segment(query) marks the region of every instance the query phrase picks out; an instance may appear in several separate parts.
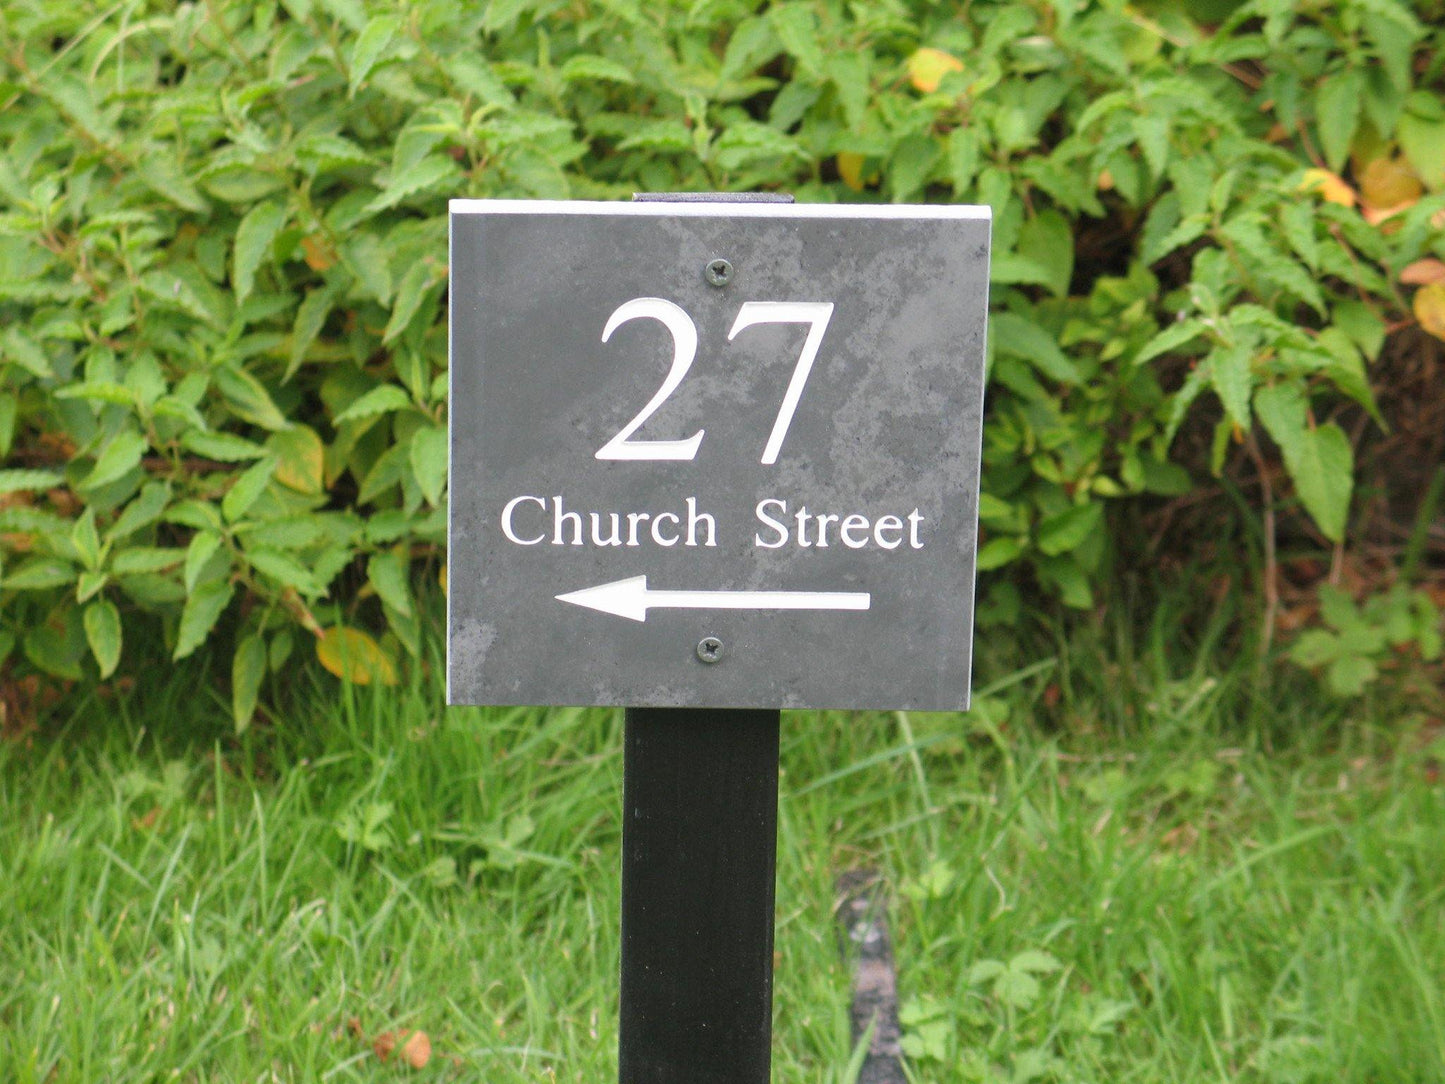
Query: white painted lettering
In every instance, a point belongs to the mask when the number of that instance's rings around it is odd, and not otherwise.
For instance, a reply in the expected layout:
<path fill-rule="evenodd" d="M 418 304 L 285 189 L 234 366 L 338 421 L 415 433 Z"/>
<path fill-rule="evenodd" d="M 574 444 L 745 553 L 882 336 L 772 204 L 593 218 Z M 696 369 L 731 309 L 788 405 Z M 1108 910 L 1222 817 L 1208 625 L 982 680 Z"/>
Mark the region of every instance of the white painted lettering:
<path fill-rule="evenodd" d="M 924 520 L 918 509 L 916 508 L 907 516 L 910 527 L 910 546 L 914 549 L 919 549 L 924 545 L 919 536 L 919 527 Z"/>
<path fill-rule="evenodd" d="M 542 542 L 546 534 L 539 534 L 536 538 L 526 539 L 518 536 L 513 529 L 512 516 L 518 504 L 529 501 L 534 502 L 545 512 L 546 503 L 545 499 L 533 496 L 523 495 L 512 499 L 504 506 L 501 517 L 501 525 L 504 535 L 512 542 L 522 545 L 532 545 Z"/>
<path fill-rule="evenodd" d="M 755 509 L 755 515 L 762 523 L 776 533 L 777 537 L 776 541 L 765 541 L 760 534 L 755 534 L 755 546 L 771 549 L 779 548 L 786 544 L 789 538 L 789 532 L 783 523 L 770 517 L 764 510 L 765 506 L 774 505 L 780 513 L 786 513 L 786 502 L 776 499 L 764 499 L 758 503 Z"/>
<path fill-rule="evenodd" d="M 611 525 L 611 535 L 605 539 L 601 537 L 600 526 L 600 517 L 597 512 L 589 513 L 591 528 L 591 537 L 593 545 L 604 546 L 618 546 L 622 544 L 620 536 L 620 519 L 617 513 L 608 513 Z"/>
<path fill-rule="evenodd" d="M 651 514 L 646 512 L 629 512 L 626 517 L 628 521 L 628 537 L 626 545 L 630 547 L 635 547 L 639 545 L 637 537 L 639 521 L 645 521 L 651 518 Z"/>
<path fill-rule="evenodd" d="M 840 538 L 844 545 L 852 549 L 859 549 L 867 545 L 868 538 L 867 533 L 869 522 L 866 516 L 857 513 L 846 516 L 841 523 L 839 532 Z M 864 532 L 862 537 L 855 539 L 850 532 L 860 530 Z"/>
<path fill-rule="evenodd" d="M 670 537 L 664 538 L 659 529 L 663 520 L 670 520 L 674 526 L 679 525 L 680 521 L 679 516 L 666 512 L 654 516 L 651 528 L 651 534 L 654 541 L 660 546 L 671 547 L 679 541 L 678 535 L 674 534 Z"/>
<path fill-rule="evenodd" d="M 573 527 L 573 537 L 570 545 L 579 546 L 583 544 L 583 526 L 580 514 L 573 512 L 563 512 L 563 499 L 561 495 L 553 497 L 554 523 L 554 533 L 551 544 L 558 545 L 566 544 L 563 537 L 564 523 L 570 521 Z"/>
<path fill-rule="evenodd" d="M 899 517 L 891 515 L 883 515 L 875 522 L 873 534 L 875 540 L 880 547 L 890 550 L 896 549 L 902 544 L 901 534 L 903 527 L 903 522 Z M 884 530 L 899 532 L 899 536 L 889 539 L 884 537 Z"/>
<path fill-rule="evenodd" d="M 797 545 L 802 548 L 811 548 L 812 542 L 807 539 L 806 529 L 809 518 L 809 514 L 805 505 L 796 514 L 797 529 Z"/>
<path fill-rule="evenodd" d="M 837 515 L 824 513 L 817 516 L 818 532 L 818 540 L 817 544 L 819 548 L 827 548 L 828 544 L 827 537 L 827 530 L 829 523 L 836 522 L 841 518 Z"/>
<path fill-rule="evenodd" d="M 703 545 L 710 547 L 716 547 L 715 534 L 716 522 L 710 513 L 698 513 L 696 509 L 696 498 L 688 497 L 685 502 L 688 510 L 687 537 L 686 546 L 697 546 L 696 531 L 698 526 L 705 522 L 707 540 Z"/>

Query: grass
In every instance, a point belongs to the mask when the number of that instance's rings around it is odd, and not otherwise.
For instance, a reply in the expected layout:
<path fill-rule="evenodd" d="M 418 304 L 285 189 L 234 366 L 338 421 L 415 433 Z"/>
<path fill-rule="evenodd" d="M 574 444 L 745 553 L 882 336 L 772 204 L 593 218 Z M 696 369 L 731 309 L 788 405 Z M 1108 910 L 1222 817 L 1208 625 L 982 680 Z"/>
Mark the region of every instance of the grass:
<path fill-rule="evenodd" d="M 917 1081 L 1445 1081 L 1445 794 L 1414 722 L 1386 697 L 1339 706 L 1299 674 L 1276 674 L 1262 687 L 1249 658 L 1220 647 L 1238 617 L 1223 609 L 1186 636 L 1178 607 L 1152 617 L 980 636 L 977 709 L 968 715 L 785 714 L 780 813 L 774 1080 L 841 1084 L 849 1080 L 848 975 L 832 920 L 833 880 L 842 869 L 876 867 L 889 883 L 911 1071 Z M 78 702 L 33 745 L 0 748 L 0 1079 L 8 1082 L 476 1080 L 601 1082 L 615 1078 L 621 712 L 443 709 L 435 681 L 382 691 L 342 687 L 316 667 L 290 673 L 274 725 L 234 739 L 202 673 L 156 668 L 126 700 Z M 420 1072 L 375 1056 L 377 1035 L 424 1029 L 435 1053 Z"/>

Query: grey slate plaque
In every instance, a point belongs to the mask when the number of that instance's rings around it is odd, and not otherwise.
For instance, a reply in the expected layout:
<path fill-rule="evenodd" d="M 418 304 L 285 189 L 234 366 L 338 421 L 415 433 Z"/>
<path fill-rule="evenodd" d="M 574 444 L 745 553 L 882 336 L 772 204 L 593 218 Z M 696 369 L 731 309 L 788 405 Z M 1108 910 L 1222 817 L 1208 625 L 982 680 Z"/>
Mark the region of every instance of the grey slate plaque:
<path fill-rule="evenodd" d="M 958 710 L 968 705 L 988 272 L 989 211 L 979 207 L 455 201 L 451 205 L 451 469 L 449 543 L 448 701 L 457 704 L 600 705 Z"/>

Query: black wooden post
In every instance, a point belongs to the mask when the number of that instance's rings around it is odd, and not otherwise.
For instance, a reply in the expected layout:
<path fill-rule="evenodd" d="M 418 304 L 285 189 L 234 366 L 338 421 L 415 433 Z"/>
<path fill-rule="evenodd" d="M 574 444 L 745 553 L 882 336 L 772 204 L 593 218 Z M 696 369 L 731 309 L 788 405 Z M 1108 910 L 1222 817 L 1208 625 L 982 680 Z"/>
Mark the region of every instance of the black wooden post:
<path fill-rule="evenodd" d="M 619 1073 L 620 1084 L 765 1084 L 769 1080 L 779 732 L 778 710 L 674 709 L 627 708 L 624 758 L 621 986 Z"/>
<path fill-rule="evenodd" d="M 778 710 L 628 708 L 625 715 L 619 1084 L 768 1084 L 770 1063 L 779 732 Z M 665 202 L 793 202 L 790 195 L 771 193 L 660 193 L 635 195 L 633 200 Z"/>

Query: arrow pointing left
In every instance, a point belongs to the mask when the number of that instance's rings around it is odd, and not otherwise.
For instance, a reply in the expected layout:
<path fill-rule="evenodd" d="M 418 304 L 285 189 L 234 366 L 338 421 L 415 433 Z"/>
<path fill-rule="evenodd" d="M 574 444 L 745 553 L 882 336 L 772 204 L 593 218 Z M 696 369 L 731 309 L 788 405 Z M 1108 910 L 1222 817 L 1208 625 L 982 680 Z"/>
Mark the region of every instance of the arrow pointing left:
<path fill-rule="evenodd" d="M 649 590 L 645 574 L 554 596 L 558 600 L 636 621 L 643 622 L 650 608 L 761 610 L 766 609 L 867 611 L 871 604 L 871 595 L 865 592 L 681 590 Z"/>

